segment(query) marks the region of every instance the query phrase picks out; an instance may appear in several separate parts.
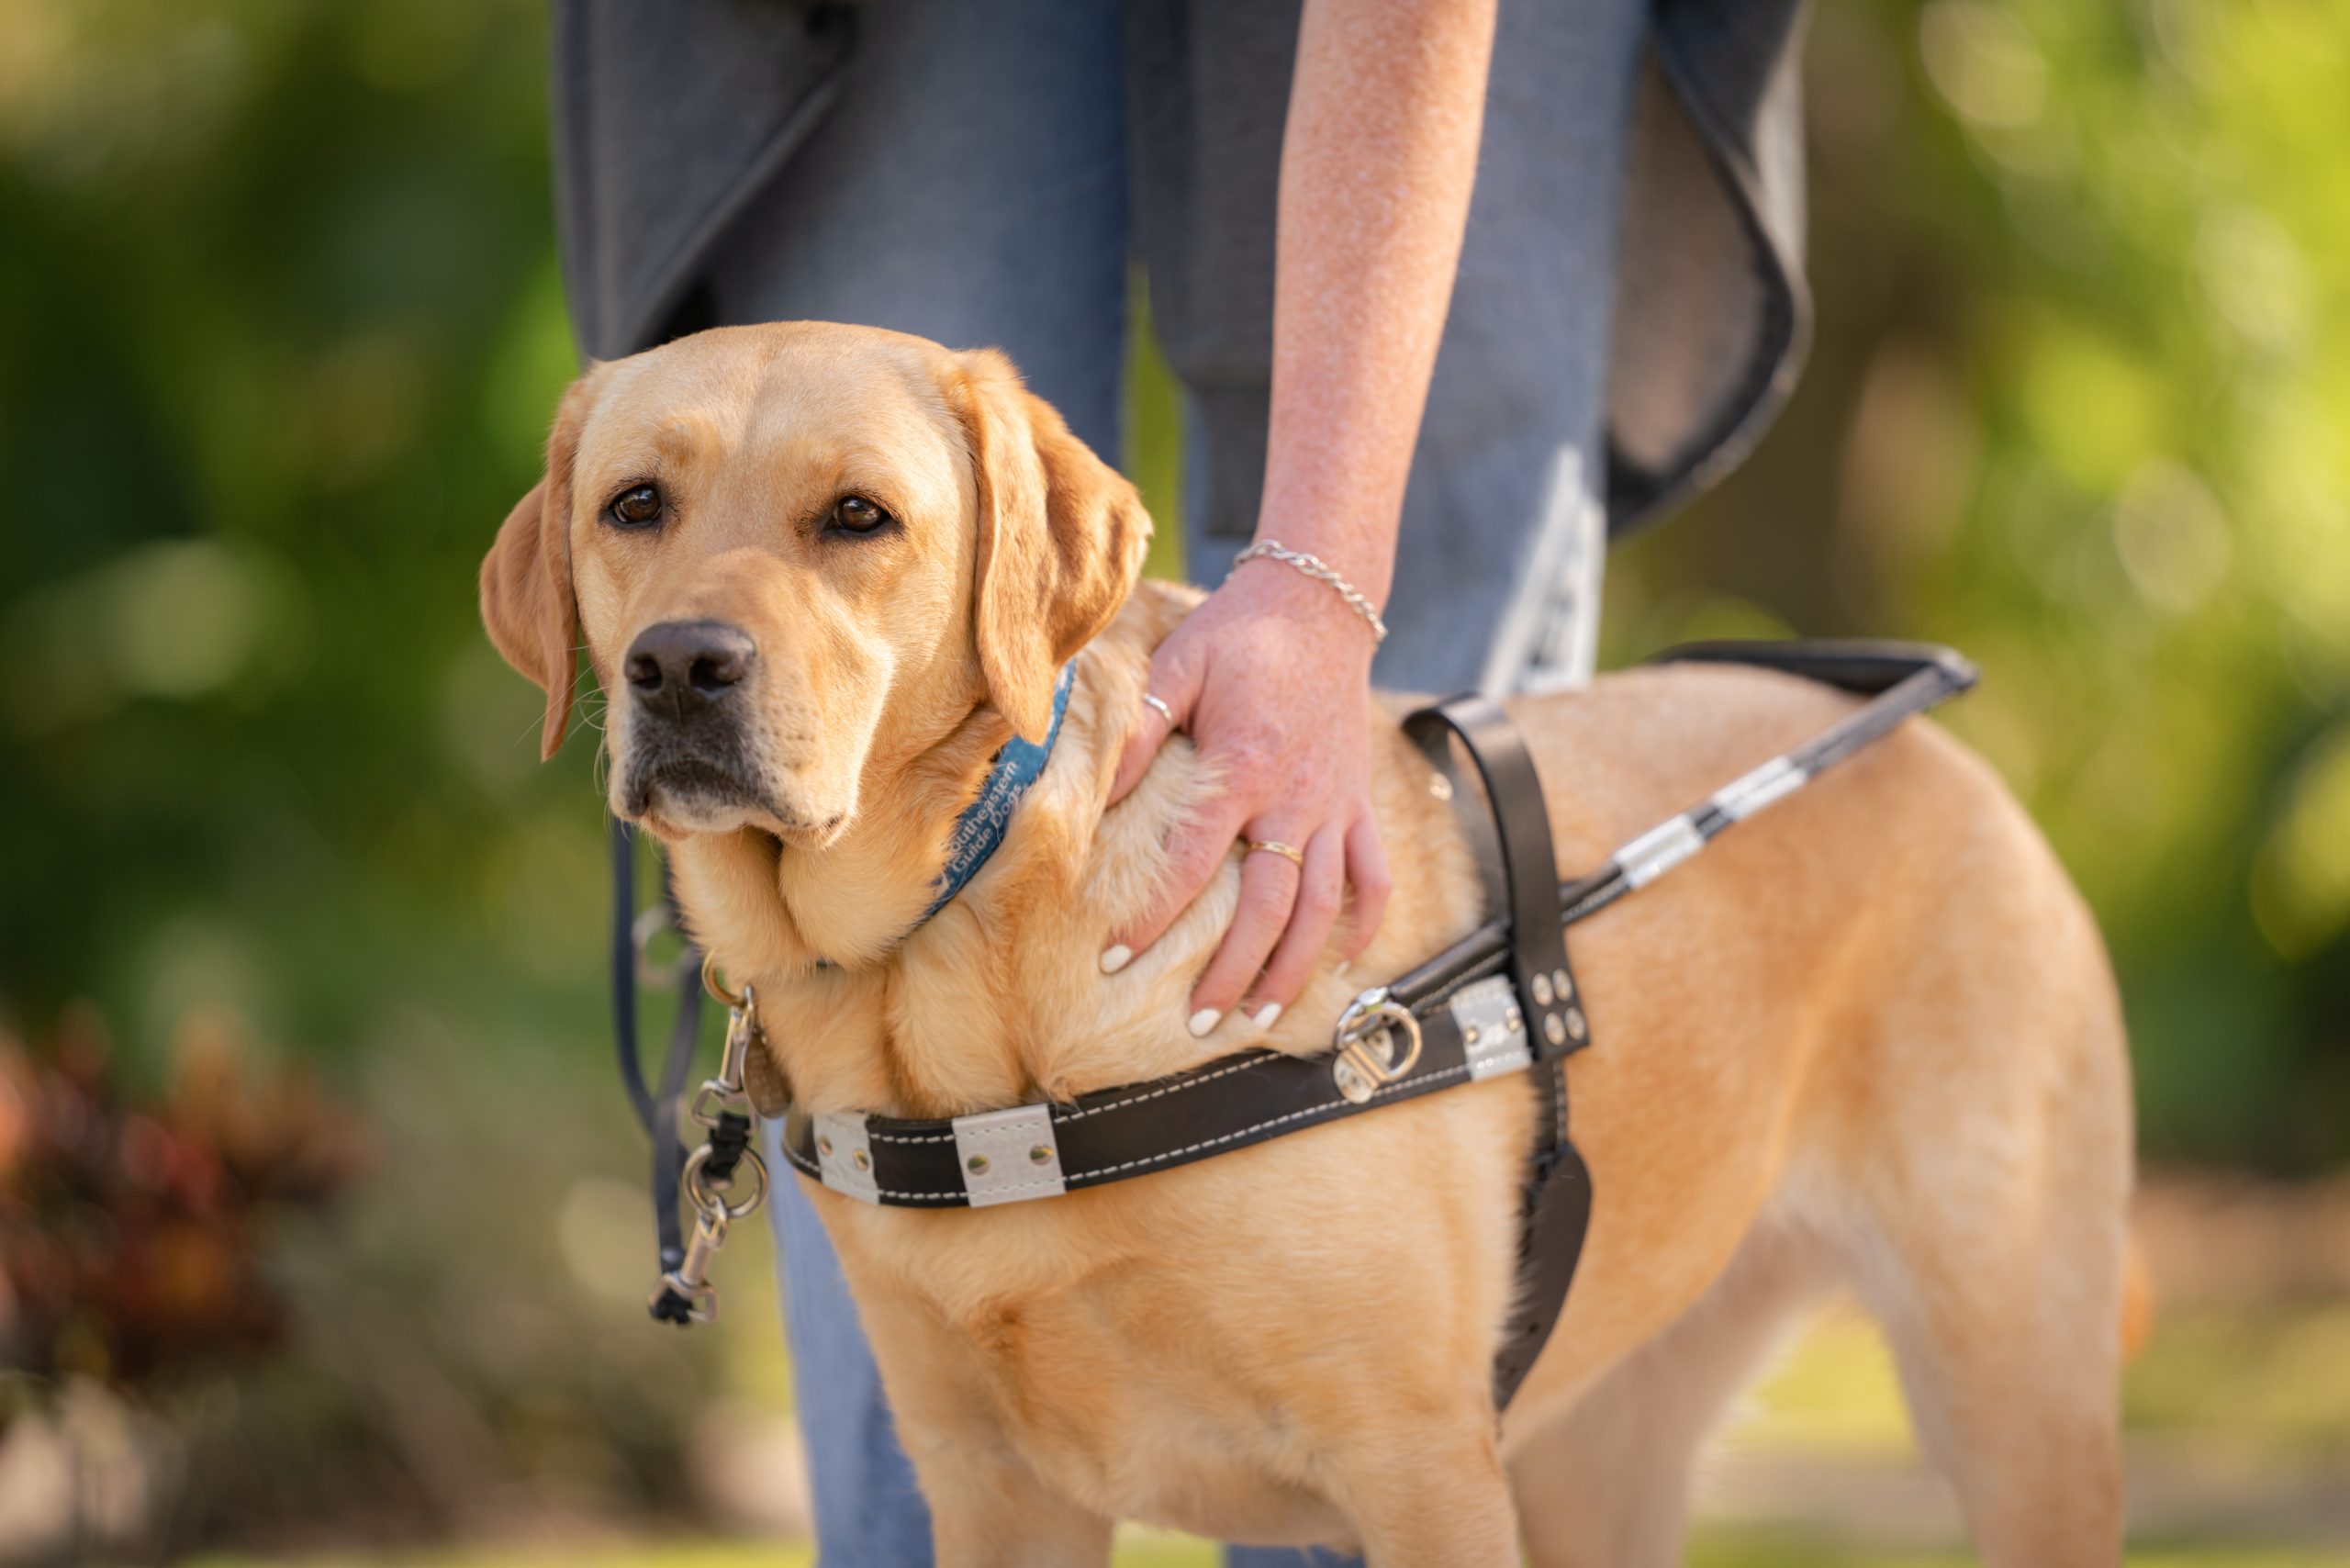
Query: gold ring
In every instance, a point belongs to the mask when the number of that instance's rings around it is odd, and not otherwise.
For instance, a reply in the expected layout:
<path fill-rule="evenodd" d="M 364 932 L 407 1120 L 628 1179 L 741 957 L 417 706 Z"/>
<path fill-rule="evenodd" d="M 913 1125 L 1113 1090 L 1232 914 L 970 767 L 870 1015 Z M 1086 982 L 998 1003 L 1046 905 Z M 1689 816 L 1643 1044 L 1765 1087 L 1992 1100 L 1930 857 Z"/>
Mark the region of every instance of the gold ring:
<path fill-rule="evenodd" d="M 1142 697 L 1142 700 L 1159 713 L 1171 728 L 1176 726 L 1176 717 L 1172 709 L 1166 701 L 1156 695 L 1146 691 Z"/>
<path fill-rule="evenodd" d="M 1261 851 L 1273 853 L 1289 860 L 1302 870 L 1304 858 L 1303 851 L 1295 846 L 1278 841 L 1262 841 L 1244 838 L 1242 842 L 1246 852 L 1251 854 Z"/>

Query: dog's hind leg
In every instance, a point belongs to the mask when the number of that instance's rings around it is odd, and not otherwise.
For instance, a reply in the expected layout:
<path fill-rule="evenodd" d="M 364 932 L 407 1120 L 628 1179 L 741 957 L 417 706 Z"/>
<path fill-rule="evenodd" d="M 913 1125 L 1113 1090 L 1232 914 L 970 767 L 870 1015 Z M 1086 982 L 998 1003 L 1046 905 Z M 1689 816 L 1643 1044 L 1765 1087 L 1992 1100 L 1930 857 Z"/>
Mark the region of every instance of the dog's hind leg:
<path fill-rule="evenodd" d="M 1663 1568 L 1681 1560 L 1691 1481 L 1696 1457 L 1728 1405 L 1832 1282 L 1831 1264 L 1818 1245 L 1766 1220 L 1751 1232 L 1729 1267 L 1702 1297 L 1660 1335 L 1610 1371 L 1549 1429 L 1533 1435 L 1510 1461 L 1527 1545 L 1534 1568 Z"/>
<path fill-rule="evenodd" d="M 1992 1568 L 2088 1568 L 2120 1562 L 2121 1493 L 2118 1420 L 2123 1231 L 2119 1202 L 2095 1205 L 2058 1193 L 1987 1193 L 1964 1182 L 1917 1205 L 1922 1212 L 1888 1217 L 1882 1256 L 1858 1270 L 1862 1295 L 1887 1333 L 1919 1441 L 1953 1481 L 1983 1561 Z"/>
<path fill-rule="evenodd" d="M 2043 923 L 2030 949 L 1990 953 L 1998 986 L 1959 983 L 1945 974 L 1911 975 L 1877 1024 L 1898 1032 L 1879 1037 L 1865 1110 L 1841 1118 L 1841 1197 L 1854 1221 L 1849 1238 L 1854 1284 L 1886 1331 L 1921 1444 L 1952 1479 L 1982 1559 L 1993 1568 L 2088 1568 L 2120 1562 L 2121 1502 L 2118 1396 L 2131 1138 L 2126 1061 L 2118 1012 L 2101 962 L 2082 951 L 2086 920 L 2071 931 Z"/>

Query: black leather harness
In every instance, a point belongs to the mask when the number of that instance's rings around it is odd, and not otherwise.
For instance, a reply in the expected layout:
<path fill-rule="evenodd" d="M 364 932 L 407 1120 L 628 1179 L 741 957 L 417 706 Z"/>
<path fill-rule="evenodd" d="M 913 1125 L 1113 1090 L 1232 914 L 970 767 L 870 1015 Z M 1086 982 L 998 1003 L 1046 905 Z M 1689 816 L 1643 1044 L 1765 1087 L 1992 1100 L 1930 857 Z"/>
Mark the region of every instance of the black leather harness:
<path fill-rule="evenodd" d="M 1517 731 L 1497 704 L 1469 695 L 1414 712 L 1404 726 L 1431 764 L 1431 790 L 1460 804 L 1471 782 L 1454 767 L 1454 745 L 1468 758 L 1486 810 L 1462 812 L 1496 917 L 1405 975 L 1359 995 L 1337 1022 L 1332 1054 L 1309 1057 L 1251 1049 L 1169 1077 L 1081 1096 L 941 1120 L 787 1112 L 780 1146 L 796 1170 L 854 1199 L 887 1206 L 955 1208 L 1036 1200 L 1148 1174 L 1462 1084 L 1524 1070 L 1535 1080 L 1540 1115 L 1522 1196 L 1517 1299 L 1494 1365 L 1495 1408 L 1505 1407 L 1558 1322 L 1591 1215 L 1592 1180 L 1570 1137 L 1567 1059 L 1590 1043 L 1593 1025 L 1567 957 L 1566 928 L 1671 868 L 1729 826 L 1789 793 L 1903 721 L 1974 684 L 1975 668 L 1953 652 L 1912 644 L 1734 644 L 1685 646 L 1662 659 L 1759 665 L 1823 681 L 1870 700 L 1810 742 L 1745 774 L 1704 801 L 1625 844 L 1596 872 L 1561 885 L 1541 783 Z M 713 1195 L 688 1182 L 706 1215 Z M 741 1092 L 723 1072 L 711 1088 Z M 708 1290 L 699 1276 L 668 1282 Z"/>

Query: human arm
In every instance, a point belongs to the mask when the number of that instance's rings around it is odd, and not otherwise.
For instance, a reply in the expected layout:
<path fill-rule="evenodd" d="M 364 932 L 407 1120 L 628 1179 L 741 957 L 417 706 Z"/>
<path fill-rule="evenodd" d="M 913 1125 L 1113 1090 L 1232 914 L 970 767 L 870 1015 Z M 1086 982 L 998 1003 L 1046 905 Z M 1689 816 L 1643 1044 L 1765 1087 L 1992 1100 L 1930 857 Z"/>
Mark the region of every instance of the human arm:
<path fill-rule="evenodd" d="M 1465 230 L 1494 28 L 1494 0 L 1306 0 L 1285 135 L 1279 193 L 1270 422 L 1258 536 L 1319 557 L 1378 606 L 1389 594 L 1404 490 Z M 1132 790 L 1172 728 L 1182 727 L 1226 778 L 1226 791 L 1174 832 L 1159 894 L 1103 955 L 1105 969 L 1148 946 L 1206 885 L 1237 838 L 1281 842 L 1304 850 L 1303 868 L 1271 852 L 1247 855 L 1233 924 L 1191 996 L 1193 1033 L 1204 1034 L 1238 1002 L 1258 1018 L 1292 1001 L 1329 941 L 1348 884 L 1356 896 L 1343 951 L 1358 953 L 1375 935 L 1389 886 L 1370 797 L 1370 625 L 1332 588 L 1276 560 L 1247 561 L 1157 650 L 1149 687 L 1174 716 L 1146 707 L 1113 783 L 1113 801 Z"/>

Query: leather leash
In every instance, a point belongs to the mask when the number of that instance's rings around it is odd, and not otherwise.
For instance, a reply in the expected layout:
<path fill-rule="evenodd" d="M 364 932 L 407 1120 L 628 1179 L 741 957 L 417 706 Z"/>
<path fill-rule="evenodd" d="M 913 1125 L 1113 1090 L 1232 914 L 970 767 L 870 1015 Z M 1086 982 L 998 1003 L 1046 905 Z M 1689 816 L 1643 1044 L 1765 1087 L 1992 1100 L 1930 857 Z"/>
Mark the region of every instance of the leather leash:
<path fill-rule="evenodd" d="M 651 1193 L 655 1219 L 659 1276 L 647 1305 L 655 1319 L 683 1325 L 714 1317 L 717 1297 L 706 1273 L 731 1221 L 755 1211 L 767 1194 L 765 1162 L 748 1147 L 755 1121 L 742 1084 L 742 1062 L 757 1027 L 751 993 L 730 994 L 719 990 L 706 959 L 688 941 L 670 973 L 651 969 L 645 952 L 659 929 L 677 927 L 675 901 L 665 862 L 660 902 L 636 917 L 634 845 L 628 826 L 613 819 L 610 835 L 615 896 L 611 954 L 616 1052 L 631 1109 L 652 1140 Z M 692 1116 L 708 1130 L 703 1146 L 688 1159 L 679 1135 L 679 1108 L 698 1043 L 705 990 L 730 1005 L 728 1049 L 719 1076 L 705 1081 L 694 1103 Z M 680 996 L 657 1090 L 645 1081 L 639 1045 L 636 994 L 640 980 L 679 988 Z M 683 1234 L 678 1202 L 681 1188 L 692 1198 L 698 1220 L 690 1246 Z M 729 1202 L 727 1196 L 746 1160 L 754 1177 L 747 1196 Z"/>

